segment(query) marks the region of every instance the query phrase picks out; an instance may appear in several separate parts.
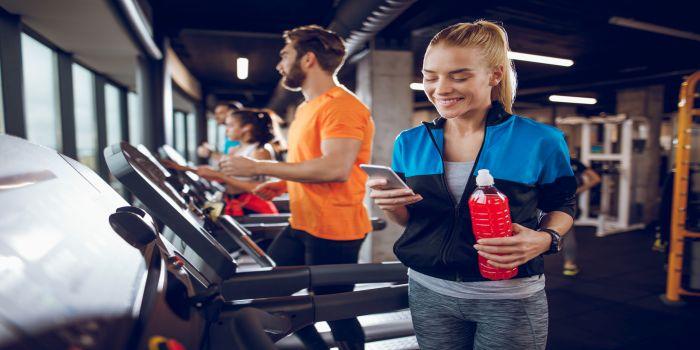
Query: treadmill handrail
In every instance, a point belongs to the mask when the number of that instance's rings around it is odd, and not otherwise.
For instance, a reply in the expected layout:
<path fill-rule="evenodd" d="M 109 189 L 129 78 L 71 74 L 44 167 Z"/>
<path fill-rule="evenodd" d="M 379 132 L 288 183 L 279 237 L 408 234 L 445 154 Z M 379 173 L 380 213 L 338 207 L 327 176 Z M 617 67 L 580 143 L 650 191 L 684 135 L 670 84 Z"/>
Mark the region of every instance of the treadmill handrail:
<path fill-rule="evenodd" d="M 227 300 L 238 300 L 255 298 L 285 296 L 290 295 L 302 289 L 325 286 L 354 284 L 361 283 L 379 283 L 386 282 L 403 284 L 407 282 L 407 268 L 399 262 L 391 262 L 389 263 L 355 264 L 321 265 L 311 266 L 279 267 L 259 271 L 241 272 L 222 282 L 220 287 L 221 295 Z"/>
<path fill-rule="evenodd" d="M 217 221 L 217 223 L 229 237 L 233 239 L 238 245 L 242 249 L 262 267 L 272 267 L 276 266 L 275 262 L 260 248 L 250 236 L 250 232 L 231 217 L 227 215 L 221 215 Z"/>
<path fill-rule="evenodd" d="M 246 307 L 236 312 L 230 316 L 233 332 L 231 332 L 234 338 L 233 343 L 236 349 L 245 350 L 273 350 L 277 349 L 273 341 L 268 335 L 266 331 L 272 328 L 274 331 L 287 333 L 291 327 L 291 322 L 283 317 L 272 315 L 262 310 L 250 307 Z"/>
<path fill-rule="evenodd" d="M 236 317 L 237 313 L 246 308 L 255 308 L 274 315 L 286 317 L 292 325 L 287 333 L 280 333 L 272 334 L 271 338 L 276 341 L 291 333 L 316 322 L 337 320 L 372 314 L 384 313 L 408 309 L 408 285 L 404 285 L 325 295 L 309 295 L 268 298 L 231 302 L 222 306 L 219 321 Z"/>

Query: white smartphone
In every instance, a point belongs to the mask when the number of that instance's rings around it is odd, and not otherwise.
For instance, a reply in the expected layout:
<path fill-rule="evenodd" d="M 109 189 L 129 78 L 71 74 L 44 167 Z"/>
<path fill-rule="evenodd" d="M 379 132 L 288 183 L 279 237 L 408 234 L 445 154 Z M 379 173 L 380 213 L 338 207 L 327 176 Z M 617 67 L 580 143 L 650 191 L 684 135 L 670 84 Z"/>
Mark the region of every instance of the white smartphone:
<path fill-rule="evenodd" d="M 385 166 L 378 165 L 360 164 L 360 168 L 367 173 L 370 179 L 375 179 L 379 178 L 387 180 L 387 189 L 410 189 L 406 183 L 389 167 Z"/>

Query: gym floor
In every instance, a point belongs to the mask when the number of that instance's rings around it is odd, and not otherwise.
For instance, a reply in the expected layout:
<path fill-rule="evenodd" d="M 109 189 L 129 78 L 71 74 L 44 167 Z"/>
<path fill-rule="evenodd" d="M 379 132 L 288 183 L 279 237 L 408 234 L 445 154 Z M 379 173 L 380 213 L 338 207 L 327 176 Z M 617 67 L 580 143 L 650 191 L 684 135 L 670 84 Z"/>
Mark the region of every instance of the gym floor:
<path fill-rule="evenodd" d="M 697 348 L 697 332 L 700 325 L 700 302 L 690 299 L 681 308 L 664 305 L 658 297 L 665 291 L 666 276 L 664 268 L 666 255 L 651 250 L 653 238 L 649 233 L 641 231 L 618 234 L 601 238 L 595 237 L 592 229 L 578 227 L 577 236 L 579 247 L 579 264 L 581 271 L 575 278 L 566 277 L 561 274 L 562 260 L 561 255 L 546 259 L 547 290 L 550 314 L 548 349 L 686 349 Z"/>
<path fill-rule="evenodd" d="M 664 268 L 666 255 L 651 250 L 653 238 L 648 232 L 636 231 L 603 237 L 595 237 L 593 228 L 577 227 L 577 237 L 579 248 L 578 263 L 582 271 L 575 277 L 562 276 L 562 255 L 546 257 L 547 290 L 550 314 L 548 350 L 606 349 L 690 349 L 697 348 L 697 337 L 695 333 L 700 325 L 700 300 L 686 299 L 684 306 L 668 306 L 662 303 L 659 297 L 665 290 L 666 275 Z M 367 350 L 392 349 L 417 349 L 415 338 L 410 337 L 367 344 Z M 385 318 L 385 314 L 360 317 L 363 325 L 376 323 L 374 319 Z M 320 330 L 327 330 L 323 325 Z"/>

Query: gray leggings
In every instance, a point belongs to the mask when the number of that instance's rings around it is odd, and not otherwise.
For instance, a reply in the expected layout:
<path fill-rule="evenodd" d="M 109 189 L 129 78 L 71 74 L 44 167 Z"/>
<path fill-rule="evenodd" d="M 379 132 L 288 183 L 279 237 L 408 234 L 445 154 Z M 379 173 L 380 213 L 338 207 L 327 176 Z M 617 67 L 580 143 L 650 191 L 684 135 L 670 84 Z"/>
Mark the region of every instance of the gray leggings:
<path fill-rule="evenodd" d="M 489 300 L 483 299 L 461 299 L 439 294 L 413 281 L 409 281 L 409 303 L 414 327 L 420 349 L 425 350 L 448 350 L 465 349 L 484 350 L 488 349 L 509 350 L 545 349 L 548 329 L 548 308 L 546 295 L 544 289 L 529 297 L 522 299 Z"/>

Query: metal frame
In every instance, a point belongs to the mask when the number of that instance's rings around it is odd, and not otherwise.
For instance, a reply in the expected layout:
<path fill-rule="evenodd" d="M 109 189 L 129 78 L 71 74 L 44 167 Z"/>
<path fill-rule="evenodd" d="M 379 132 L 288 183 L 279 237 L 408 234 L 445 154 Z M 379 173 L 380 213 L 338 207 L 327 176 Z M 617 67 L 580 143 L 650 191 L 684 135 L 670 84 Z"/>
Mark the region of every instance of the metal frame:
<path fill-rule="evenodd" d="M 61 125 L 62 145 L 62 153 L 71 158 L 77 159 L 77 148 L 75 110 L 74 90 L 72 70 L 73 60 L 70 54 L 54 49 L 57 57 L 58 84 L 59 102 L 59 113 Z"/>
<path fill-rule="evenodd" d="M 26 127 L 25 122 L 23 77 L 22 64 L 21 39 L 22 28 L 20 17 L 15 15 L 10 14 L 0 8 L 0 61 L 2 81 L 4 125 L 5 133 L 23 138 L 26 138 Z"/>
<path fill-rule="evenodd" d="M 98 150 L 102 150 L 107 146 L 106 117 L 105 86 L 107 82 L 103 76 L 95 74 L 94 77 L 94 104 L 97 123 L 97 130 Z M 98 151 L 98 172 L 103 179 L 107 179 L 109 175 L 109 170 L 103 155 L 102 157 Z"/>
<path fill-rule="evenodd" d="M 118 86 L 119 94 L 119 98 L 121 117 L 121 135 L 122 133 L 121 139 L 124 141 L 129 142 L 130 139 L 129 134 L 129 116 L 128 95 L 128 91 L 126 88 Z"/>
<path fill-rule="evenodd" d="M 700 293 L 685 290 L 681 285 L 683 270 L 683 262 L 686 238 L 700 238 L 700 232 L 691 231 L 686 228 L 689 180 L 691 156 L 691 140 L 693 135 L 692 120 L 693 116 L 700 116 L 700 109 L 696 108 L 694 104 L 700 78 L 700 70 L 688 77 L 681 86 L 679 100 L 678 129 L 678 140 L 675 158 L 676 171 L 674 177 L 673 201 L 671 225 L 671 233 L 666 292 L 662 298 L 668 303 L 680 303 L 680 296 L 700 296 Z"/>
<path fill-rule="evenodd" d="M 556 118 L 556 125 L 575 125 L 581 127 L 581 151 L 580 158 L 581 162 L 589 166 L 592 161 L 611 161 L 619 163 L 619 195 L 617 203 L 617 217 L 610 216 L 610 201 L 613 189 L 610 178 L 602 173 L 601 196 L 601 206 L 600 213 L 597 218 L 590 217 L 590 197 L 587 191 L 579 195 L 579 204 L 581 215 L 575 224 L 596 227 L 596 236 L 601 237 L 616 233 L 627 232 L 645 227 L 642 223 L 632 223 L 630 219 L 632 163 L 632 128 L 635 120 L 645 121 L 645 118 L 630 118 L 624 114 L 603 117 L 572 117 Z M 591 134 L 593 125 L 604 125 L 603 153 L 591 153 Z M 620 153 L 613 152 L 612 135 L 616 128 L 621 132 Z"/>

